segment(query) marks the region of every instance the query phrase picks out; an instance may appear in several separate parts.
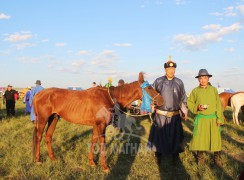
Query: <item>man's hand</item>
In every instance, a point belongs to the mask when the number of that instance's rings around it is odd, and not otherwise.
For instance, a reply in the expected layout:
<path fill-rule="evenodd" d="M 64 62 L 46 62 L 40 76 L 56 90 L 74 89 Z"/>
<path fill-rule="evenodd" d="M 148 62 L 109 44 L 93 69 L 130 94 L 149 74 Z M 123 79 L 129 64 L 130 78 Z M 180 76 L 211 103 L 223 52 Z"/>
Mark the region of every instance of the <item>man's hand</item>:
<path fill-rule="evenodd" d="M 198 111 L 206 110 L 204 108 L 203 109 L 201 104 L 199 104 L 198 107 Z"/>
<path fill-rule="evenodd" d="M 187 113 L 186 115 L 180 108 L 180 115 L 183 120 L 187 121 L 188 119 Z"/>
<path fill-rule="evenodd" d="M 154 104 L 153 104 L 151 104 L 152 113 L 153 112 L 157 109 L 156 108 Z"/>

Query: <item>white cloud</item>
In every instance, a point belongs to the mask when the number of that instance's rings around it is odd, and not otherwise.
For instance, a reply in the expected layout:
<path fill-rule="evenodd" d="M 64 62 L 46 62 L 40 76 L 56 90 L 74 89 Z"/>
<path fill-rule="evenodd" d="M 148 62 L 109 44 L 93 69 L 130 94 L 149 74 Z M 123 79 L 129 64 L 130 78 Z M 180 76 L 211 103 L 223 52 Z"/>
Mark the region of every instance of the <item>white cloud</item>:
<path fill-rule="evenodd" d="M 124 47 L 128 47 L 133 46 L 129 43 L 115 43 L 114 46 Z"/>
<path fill-rule="evenodd" d="M 82 67 L 84 66 L 85 62 L 84 60 L 79 60 L 77 61 L 73 61 L 69 66 L 61 67 L 58 68 L 58 71 L 66 72 L 75 73 L 79 73 Z"/>
<path fill-rule="evenodd" d="M 25 64 L 34 64 L 39 62 L 39 59 L 38 58 L 28 57 L 20 57 L 16 59 Z"/>
<path fill-rule="evenodd" d="M 0 13 L 0 19 L 10 19 L 12 17 L 10 16 L 9 16 L 3 13 Z"/>
<path fill-rule="evenodd" d="M 46 39 L 41 40 L 42 43 L 49 42 L 49 39 L 46 38 Z"/>
<path fill-rule="evenodd" d="M 11 53 L 11 51 L 9 50 L 2 50 L 4 51 L 0 51 L 0 55 L 7 55 Z"/>
<path fill-rule="evenodd" d="M 211 25 L 206 25 L 202 27 L 203 29 L 208 30 L 217 30 L 221 28 L 221 25 L 219 24 L 209 24 Z"/>
<path fill-rule="evenodd" d="M 238 10 L 242 16 L 243 14 L 244 16 L 244 5 L 239 5 L 237 6 L 231 6 L 224 8 L 223 7 L 223 12 L 221 13 L 218 12 L 210 13 L 210 15 L 219 16 L 233 17 L 237 16 L 237 14 L 236 10 Z"/>
<path fill-rule="evenodd" d="M 90 55 L 90 52 L 86 50 L 81 50 L 77 52 L 77 55 Z"/>
<path fill-rule="evenodd" d="M 7 34 L 4 36 L 8 36 L 3 40 L 7 41 L 12 42 L 18 42 L 27 40 L 31 38 L 32 38 L 33 35 L 29 32 L 17 32 L 14 34 Z"/>
<path fill-rule="evenodd" d="M 27 47 L 31 47 L 35 45 L 31 43 L 22 43 L 20 44 L 16 44 L 12 46 L 14 46 L 18 49 L 17 50 L 23 49 Z"/>
<path fill-rule="evenodd" d="M 231 47 L 229 48 L 225 48 L 225 52 L 226 51 L 231 53 L 235 51 L 235 48 Z"/>
<path fill-rule="evenodd" d="M 174 41 L 180 45 L 183 45 L 186 49 L 193 50 L 197 50 L 202 49 L 207 43 L 218 42 L 216 41 L 221 41 L 224 36 L 229 34 L 231 33 L 238 32 L 241 28 L 241 27 L 240 23 L 236 23 L 229 26 L 220 28 L 215 31 L 213 31 L 198 35 L 184 34 L 180 34 L 176 35 L 173 37 Z"/>
<path fill-rule="evenodd" d="M 211 15 L 216 16 L 222 16 L 222 13 L 216 12 L 212 13 L 208 13 Z"/>
<path fill-rule="evenodd" d="M 185 1 L 183 0 L 175 0 L 175 4 L 177 5 L 181 5 L 185 4 Z"/>
<path fill-rule="evenodd" d="M 93 65 L 96 65 L 100 67 L 109 67 L 117 61 L 118 61 L 118 57 L 117 56 L 114 52 L 115 51 L 109 50 L 104 50 L 102 53 L 98 54 L 92 62 Z"/>
<path fill-rule="evenodd" d="M 66 43 L 56 43 L 55 46 L 58 47 L 63 47 L 67 45 Z"/>
<path fill-rule="evenodd" d="M 235 7 L 231 6 L 230 6 L 226 8 L 224 8 L 224 15 L 227 16 L 232 16 L 233 17 L 237 15 L 234 11 Z"/>
<path fill-rule="evenodd" d="M 244 14 L 244 5 L 240 5 L 238 6 L 237 7 L 237 8 L 243 16 Z"/>

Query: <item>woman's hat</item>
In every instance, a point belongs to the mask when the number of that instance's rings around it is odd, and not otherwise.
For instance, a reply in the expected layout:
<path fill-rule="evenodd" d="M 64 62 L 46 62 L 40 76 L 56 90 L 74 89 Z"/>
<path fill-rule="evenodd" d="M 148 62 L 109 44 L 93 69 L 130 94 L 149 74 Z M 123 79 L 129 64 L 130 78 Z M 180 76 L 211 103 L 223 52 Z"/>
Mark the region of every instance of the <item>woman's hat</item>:
<path fill-rule="evenodd" d="M 201 76 L 207 76 L 212 77 L 212 75 L 208 73 L 209 72 L 205 69 L 200 69 L 198 74 L 199 75 L 194 78 L 197 78 Z"/>

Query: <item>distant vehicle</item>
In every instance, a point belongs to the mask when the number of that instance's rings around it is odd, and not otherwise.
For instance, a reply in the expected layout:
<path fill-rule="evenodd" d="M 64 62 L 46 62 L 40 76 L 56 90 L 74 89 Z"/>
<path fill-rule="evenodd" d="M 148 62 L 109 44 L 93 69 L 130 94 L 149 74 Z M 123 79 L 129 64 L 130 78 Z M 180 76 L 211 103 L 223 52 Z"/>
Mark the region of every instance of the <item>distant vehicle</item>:
<path fill-rule="evenodd" d="M 71 90 L 82 90 L 84 89 L 78 86 L 71 86 L 66 89 Z"/>

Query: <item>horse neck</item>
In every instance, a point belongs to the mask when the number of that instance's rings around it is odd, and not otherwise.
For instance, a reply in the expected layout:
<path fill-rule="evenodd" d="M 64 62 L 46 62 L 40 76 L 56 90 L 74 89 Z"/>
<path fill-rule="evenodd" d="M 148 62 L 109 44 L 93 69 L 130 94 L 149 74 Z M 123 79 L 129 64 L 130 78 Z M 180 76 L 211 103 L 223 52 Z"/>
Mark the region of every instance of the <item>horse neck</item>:
<path fill-rule="evenodd" d="M 140 99 L 142 96 L 141 89 L 139 83 L 136 81 L 129 84 L 126 84 L 122 86 L 115 87 L 112 89 L 111 87 L 111 94 L 112 98 L 116 100 L 117 103 L 124 107 L 136 100 Z"/>

